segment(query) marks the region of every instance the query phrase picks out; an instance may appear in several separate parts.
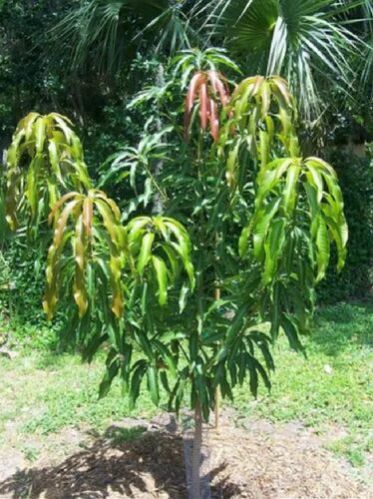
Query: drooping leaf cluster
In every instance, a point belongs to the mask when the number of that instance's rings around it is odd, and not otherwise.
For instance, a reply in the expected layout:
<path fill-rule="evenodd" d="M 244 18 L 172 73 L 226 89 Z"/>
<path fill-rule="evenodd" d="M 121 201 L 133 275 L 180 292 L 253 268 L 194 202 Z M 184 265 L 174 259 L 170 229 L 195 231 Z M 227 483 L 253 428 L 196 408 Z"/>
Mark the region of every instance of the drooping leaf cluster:
<path fill-rule="evenodd" d="M 71 121 L 55 112 L 44 117 L 34 111 L 21 120 L 14 134 L 12 143 L 8 150 L 7 157 L 7 168 L 6 205 L 7 219 L 13 231 L 17 226 L 17 213 L 27 212 L 31 214 L 30 221 L 37 224 L 45 218 L 63 192 L 71 188 L 86 188 L 90 186 L 90 181 L 84 160 L 82 147 L 79 139 L 73 131 Z"/>

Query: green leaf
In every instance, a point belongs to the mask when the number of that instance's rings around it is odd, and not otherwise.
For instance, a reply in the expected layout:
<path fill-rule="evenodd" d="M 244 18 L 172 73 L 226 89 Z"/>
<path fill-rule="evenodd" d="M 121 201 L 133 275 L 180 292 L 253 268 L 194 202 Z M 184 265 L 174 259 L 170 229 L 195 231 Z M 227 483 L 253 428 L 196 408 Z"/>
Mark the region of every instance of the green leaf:
<path fill-rule="evenodd" d="M 156 256 L 152 256 L 152 262 L 155 272 L 158 284 L 158 294 L 159 304 L 163 307 L 167 302 L 167 288 L 168 284 L 167 271 L 166 265 L 162 259 Z"/>
<path fill-rule="evenodd" d="M 325 275 L 326 270 L 328 266 L 330 257 L 330 242 L 327 227 L 323 217 L 319 216 L 317 220 L 317 227 L 316 240 L 317 254 L 316 256 L 318 269 L 317 272 L 317 281 L 320 281 Z"/>
<path fill-rule="evenodd" d="M 297 351 L 304 352 L 304 348 L 299 339 L 298 332 L 298 328 L 295 322 L 288 315 L 284 314 L 281 317 L 281 325 L 288 339 L 290 345 L 293 350 Z"/>
<path fill-rule="evenodd" d="M 281 202 L 281 198 L 279 198 L 272 201 L 261 210 L 254 215 L 255 221 L 253 224 L 253 254 L 256 259 L 260 259 L 261 255 L 263 254 L 264 244 L 271 222 L 278 210 Z"/>
<path fill-rule="evenodd" d="M 237 178 L 237 167 L 238 157 L 241 143 L 238 139 L 235 144 L 233 150 L 232 148 L 228 156 L 227 165 L 226 177 L 228 184 L 232 189 L 236 186 Z"/>
<path fill-rule="evenodd" d="M 140 394 L 141 383 L 145 374 L 147 371 L 148 364 L 143 358 L 135 363 L 133 367 L 133 371 L 130 384 L 129 393 L 130 408 L 134 408 L 137 400 Z"/>
<path fill-rule="evenodd" d="M 271 223 L 268 236 L 264 246 L 265 250 L 265 259 L 264 272 L 262 278 L 264 284 L 269 283 L 274 277 L 276 273 L 277 269 L 278 261 L 281 256 L 285 241 L 285 233 L 286 221 L 282 218 L 272 221 Z"/>
<path fill-rule="evenodd" d="M 297 185 L 299 177 L 301 171 L 300 166 L 296 165 L 297 164 L 293 164 L 288 167 L 286 180 L 285 187 L 283 191 L 283 200 L 285 212 L 288 216 L 291 216 L 295 208 L 298 191 Z"/>
<path fill-rule="evenodd" d="M 271 382 L 269 377 L 263 366 L 261 364 L 257 359 L 253 358 L 254 366 L 254 368 L 258 371 L 262 378 L 267 389 L 270 390 L 271 390 Z"/>
<path fill-rule="evenodd" d="M 144 270 L 149 262 L 151 257 L 152 247 L 154 240 L 155 234 L 152 232 L 147 232 L 144 236 L 142 240 L 141 248 L 138 259 L 137 266 L 137 270 L 141 276 L 143 274 Z"/>
<path fill-rule="evenodd" d="M 156 347 L 167 367 L 169 369 L 172 376 L 177 376 L 176 365 L 174 358 L 170 351 L 162 342 L 155 339 L 152 342 Z M 164 338 L 162 338 L 163 340 L 164 342 Z"/>
<path fill-rule="evenodd" d="M 247 255 L 249 247 L 249 239 L 252 228 L 250 223 L 249 225 L 244 228 L 241 233 L 239 240 L 239 254 L 241 258 L 242 258 Z"/>
<path fill-rule="evenodd" d="M 157 406 L 159 405 L 159 390 L 158 379 L 157 370 L 154 366 L 149 366 L 147 370 L 147 377 L 148 387 L 150 394 L 152 402 Z"/>
<path fill-rule="evenodd" d="M 246 368 L 249 372 L 250 377 L 249 382 L 250 386 L 250 390 L 252 394 L 255 398 L 257 398 L 258 388 L 259 383 L 258 376 L 256 368 L 255 360 L 252 356 L 245 352 Z"/>
<path fill-rule="evenodd" d="M 107 368 L 107 370 L 100 384 L 99 389 L 99 397 L 100 399 L 106 396 L 110 390 L 112 382 L 116 375 L 118 374 L 120 366 L 118 359 L 114 359 Z"/>
<path fill-rule="evenodd" d="M 83 353 L 82 356 L 83 361 L 88 361 L 86 362 L 91 363 L 95 354 L 96 354 L 99 349 L 99 347 L 107 341 L 108 337 L 109 336 L 105 333 L 103 334 L 102 333 L 96 334 L 95 334 L 84 347 Z"/>
<path fill-rule="evenodd" d="M 46 123 L 44 118 L 40 117 L 35 121 L 35 143 L 36 153 L 40 155 L 42 154 L 44 146 L 45 138 Z"/>
<path fill-rule="evenodd" d="M 270 351 L 269 345 L 271 344 L 271 338 L 265 334 L 259 331 L 250 331 L 250 337 L 257 345 L 260 348 L 268 370 L 274 370 L 275 368 L 274 361 Z"/>

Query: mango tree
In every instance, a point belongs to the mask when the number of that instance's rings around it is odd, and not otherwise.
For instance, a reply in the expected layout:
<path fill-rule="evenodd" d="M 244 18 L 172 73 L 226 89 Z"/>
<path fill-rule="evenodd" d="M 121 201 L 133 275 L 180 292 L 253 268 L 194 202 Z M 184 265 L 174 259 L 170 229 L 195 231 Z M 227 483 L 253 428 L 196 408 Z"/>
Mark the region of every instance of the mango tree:
<path fill-rule="evenodd" d="M 19 124 L 8 154 L 6 199 L 9 224 L 15 231 L 17 224 L 52 226 L 46 273 L 47 287 L 43 306 L 51 319 L 58 304 L 71 295 L 76 305 L 66 307 L 67 330 L 77 335 L 86 359 L 90 361 L 102 345 L 107 345 L 106 373 L 99 388 L 101 397 L 107 393 L 114 378 L 119 375 L 133 405 L 145 384 L 155 405 L 166 399 L 168 410 L 178 412 L 185 404 L 194 411 L 196 424 L 193 454 L 193 482 L 189 491 L 194 499 L 200 497 L 199 469 L 203 418 L 207 421 L 219 395 L 232 400 L 235 386 L 249 380 L 250 391 L 256 396 L 260 379 L 270 388 L 270 371 L 275 368 L 270 347 L 282 331 L 294 350 L 303 350 L 299 335 L 309 329 L 315 301 L 315 285 L 324 275 L 330 259 L 330 244 L 335 243 L 340 269 L 345 261 L 347 233 L 342 196 L 334 169 L 317 157 L 303 158 L 297 132 L 297 106 L 285 80 L 278 76 L 252 76 L 235 84 L 231 77 L 240 71 L 221 49 L 184 51 L 171 62 L 165 87 L 144 88 L 131 105 L 150 113 L 140 143 L 121 151 L 104 166 L 100 187 L 113 193 L 115 200 L 93 186 L 79 141 L 67 119 L 57 115 L 42 116 L 32 113 Z M 164 213 L 148 216 L 161 195 Z M 133 189 L 133 196 L 124 200 L 119 194 L 123 185 Z M 153 108 L 160 111 L 165 129 L 159 131 L 159 121 L 151 116 Z M 163 169 L 155 170 L 160 157 Z"/>

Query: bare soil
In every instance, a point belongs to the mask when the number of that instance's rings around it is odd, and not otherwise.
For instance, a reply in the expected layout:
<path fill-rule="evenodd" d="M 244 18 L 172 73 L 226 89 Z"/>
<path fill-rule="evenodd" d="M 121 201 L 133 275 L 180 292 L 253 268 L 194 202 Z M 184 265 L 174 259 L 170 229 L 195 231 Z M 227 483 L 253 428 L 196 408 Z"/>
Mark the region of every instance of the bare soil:
<path fill-rule="evenodd" d="M 115 423 L 102 435 L 98 436 L 86 430 L 67 429 L 58 434 L 50 435 L 38 452 L 32 465 L 24 458 L 24 453 L 17 450 L 11 437 L 12 429 L 7 430 L 9 438 L 0 450 L 0 498 L 91 499 L 141 498 L 176 499 L 186 498 L 183 436 L 177 432 L 173 420 L 166 416 L 154 420 L 150 423 L 142 420 L 125 420 Z M 209 473 L 212 498 L 294 499 L 307 498 L 324 498 L 367 499 L 373 497 L 372 490 L 357 477 L 348 463 L 337 458 L 323 447 L 326 441 L 298 423 L 280 425 L 264 421 L 244 420 L 238 425 L 233 412 L 223 414 L 221 430 L 218 434 L 211 428 L 206 429 L 209 457 L 203 468 Z M 33 441 L 33 448 L 37 448 L 37 441 Z"/>

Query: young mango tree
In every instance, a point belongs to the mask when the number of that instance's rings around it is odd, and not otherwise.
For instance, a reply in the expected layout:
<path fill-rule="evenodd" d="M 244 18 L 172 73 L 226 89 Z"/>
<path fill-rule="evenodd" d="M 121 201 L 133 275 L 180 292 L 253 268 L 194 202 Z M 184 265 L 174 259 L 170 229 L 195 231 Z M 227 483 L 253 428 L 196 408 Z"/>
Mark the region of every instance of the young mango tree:
<path fill-rule="evenodd" d="M 6 196 L 10 223 L 13 230 L 18 210 L 26 213 L 25 224 L 35 223 L 35 206 L 43 205 L 51 177 L 61 198 L 52 204 L 48 222 L 53 226 L 47 264 L 47 288 L 43 306 L 51 319 L 58 304 L 71 295 L 77 306 L 69 306 L 68 329 L 77 331 L 86 359 L 90 360 L 103 344 L 108 345 L 105 375 L 100 386 L 100 396 L 107 393 L 114 378 L 119 375 L 133 405 L 145 384 L 154 403 L 167 402 L 168 409 L 177 413 L 185 405 L 195 412 L 195 431 L 190 498 L 200 498 L 200 468 L 203 419 L 207 421 L 219 397 L 233 399 L 235 386 L 249 380 L 249 389 L 256 396 L 260 379 L 270 389 L 270 371 L 274 369 L 271 347 L 281 331 L 286 335 L 292 349 L 303 351 L 300 335 L 309 329 L 315 301 L 315 286 L 324 275 L 330 259 L 330 245 L 335 242 L 340 269 L 346 257 L 347 228 L 343 212 L 343 201 L 336 174 L 330 165 L 316 157 L 303 158 L 297 134 L 297 107 L 286 82 L 279 76 L 252 76 L 236 84 L 229 78 L 239 70 L 223 51 L 210 49 L 204 52 L 194 50 L 182 52 L 172 63 L 166 88 L 145 88 L 133 103 L 150 116 L 139 145 L 120 151 L 104 173 L 100 187 L 116 193 L 116 201 L 94 187 L 87 176 L 81 147 L 72 149 L 70 124 L 60 116 L 50 127 L 38 125 L 30 116 L 19 125 L 8 154 L 8 184 Z M 123 199 L 118 194 L 122 184 L 133 186 L 133 199 Z M 153 216 L 147 214 L 160 195 L 164 212 Z M 54 126 L 62 144 L 51 157 Z M 153 105 L 162 115 L 163 131 L 151 116 Z M 19 150 L 24 137 L 35 137 L 36 142 Z M 63 177 L 57 173 L 66 165 L 70 166 Z M 31 190 L 27 187 L 31 176 L 36 179 Z M 155 169 L 160 157 L 163 163 L 161 171 Z M 34 173 L 35 164 L 44 166 Z M 23 158 L 27 151 L 29 163 Z M 76 188 L 82 170 L 84 174 Z"/>

